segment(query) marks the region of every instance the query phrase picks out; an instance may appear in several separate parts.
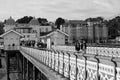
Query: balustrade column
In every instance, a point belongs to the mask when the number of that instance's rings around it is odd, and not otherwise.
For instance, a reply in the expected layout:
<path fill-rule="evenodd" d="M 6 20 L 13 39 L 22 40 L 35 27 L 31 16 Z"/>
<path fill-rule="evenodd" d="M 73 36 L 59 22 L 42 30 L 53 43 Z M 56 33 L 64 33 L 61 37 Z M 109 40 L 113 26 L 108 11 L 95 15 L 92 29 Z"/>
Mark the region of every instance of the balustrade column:
<path fill-rule="evenodd" d="M 70 80 L 76 80 L 76 67 L 77 69 L 76 64 L 76 56 L 75 55 L 71 53 L 70 58 Z"/>
<path fill-rule="evenodd" d="M 51 56 L 52 66 L 51 67 L 54 72 L 55 66 L 55 52 L 51 51 Z"/>
<path fill-rule="evenodd" d="M 39 70 L 38 74 L 39 72 L 39 80 L 43 80 L 42 76 L 43 76 L 41 72 Z"/>
<path fill-rule="evenodd" d="M 59 52 L 59 69 L 58 67 L 59 71 L 59 74 L 63 74 L 64 70 L 63 72 L 64 65 L 63 67 L 64 63 L 64 59 L 63 61 L 64 57 L 62 52 Z"/>
<path fill-rule="evenodd" d="M 50 68 L 52 68 L 52 51 L 50 51 Z"/>
<path fill-rule="evenodd" d="M 70 57 L 69 53 L 63 52 L 63 63 L 64 61 L 63 65 L 64 63 L 63 68 L 63 76 L 69 79 L 70 79 Z"/>
<path fill-rule="evenodd" d="M 33 80 L 33 71 L 34 73 L 33 69 L 33 65 L 30 61 L 28 64 L 29 64 L 29 68 L 28 66 L 29 70 L 28 68 L 29 72 L 28 70 L 29 75 L 27 76 L 29 76 L 29 80 Z"/>
<path fill-rule="evenodd" d="M 58 70 L 57 74 L 59 74 L 59 73 L 60 61 L 59 62 L 60 58 L 59 60 L 59 53 L 60 55 L 59 51 L 57 51 L 58 55 Z"/>
<path fill-rule="evenodd" d="M 64 76 L 65 65 L 64 60 L 64 52 L 62 52 L 63 56 L 63 71 L 62 69 L 63 73 L 62 71 L 63 74 L 62 75 Z"/>
<path fill-rule="evenodd" d="M 68 53 L 69 59 L 69 66 L 68 75 L 69 80 L 70 78 L 70 53 Z"/>
<path fill-rule="evenodd" d="M 40 71 L 40 76 L 41 80 L 44 80 L 44 76 Z"/>
<path fill-rule="evenodd" d="M 76 71 L 75 76 L 75 80 L 77 80 L 77 59 L 78 57 L 75 53 L 76 63 Z"/>
<path fill-rule="evenodd" d="M 97 80 L 100 80 L 99 71 L 99 60 L 96 55 L 95 58 L 97 61 Z"/>
<path fill-rule="evenodd" d="M 27 62 L 27 69 L 26 80 L 29 80 L 29 62 L 26 58 Z"/>
<path fill-rule="evenodd" d="M 25 80 L 25 66 L 24 68 L 25 65 L 25 60 L 23 55 L 23 65 L 22 66 L 23 68 L 22 68 L 23 80 Z"/>
<path fill-rule="evenodd" d="M 117 73 L 116 69 L 117 65 L 116 61 L 113 60 L 113 58 L 110 60 L 113 62 L 114 66 L 114 80 L 117 80 Z"/>
<path fill-rule="evenodd" d="M 35 80 L 40 80 L 40 77 L 38 69 L 35 67 Z"/>
<path fill-rule="evenodd" d="M 53 67 L 54 70 L 52 71 L 55 71 L 55 56 L 56 52 L 54 51 L 53 50 L 54 56 L 54 69 Z"/>
<path fill-rule="evenodd" d="M 33 80 L 35 80 L 36 71 L 35 70 L 35 66 L 33 64 Z"/>
<path fill-rule="evenodd" d="M 5 52 L 6 57 L 6 61 L 7 73 L 7 80 L 10 80 L 9 75 L 9 56 L 7 52 Z"/>
<path fill-rule="evenodd" d="M 87 67 L 86 69 L 87 65 L 87 58 L 83 55 L 82 55 L 85 61 L 85 80 L 87 79 Z"/>

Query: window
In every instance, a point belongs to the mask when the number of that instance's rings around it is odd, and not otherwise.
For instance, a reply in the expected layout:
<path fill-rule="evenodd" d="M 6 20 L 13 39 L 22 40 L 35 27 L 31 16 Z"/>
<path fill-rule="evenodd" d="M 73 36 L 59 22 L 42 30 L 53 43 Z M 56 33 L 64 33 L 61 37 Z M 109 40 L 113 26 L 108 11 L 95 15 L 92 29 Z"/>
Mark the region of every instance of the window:
<path fill-rule="evenodd" d="M 46 28 L 46 32 L 48 32 L 48 28 Z"/>
<path fill-rule="evenodd" d="M 28 39 L 30 36 L 31 35 L 27 35 Z"/>
<path fill-rule="evenodd" d="M 35 30 L 33 30 L 33 33 L 37 33 L 37 31 Z"/>
<path fill-rule="evenodd" d="M 41 33 L 41 28 L 39 30 Z"/>

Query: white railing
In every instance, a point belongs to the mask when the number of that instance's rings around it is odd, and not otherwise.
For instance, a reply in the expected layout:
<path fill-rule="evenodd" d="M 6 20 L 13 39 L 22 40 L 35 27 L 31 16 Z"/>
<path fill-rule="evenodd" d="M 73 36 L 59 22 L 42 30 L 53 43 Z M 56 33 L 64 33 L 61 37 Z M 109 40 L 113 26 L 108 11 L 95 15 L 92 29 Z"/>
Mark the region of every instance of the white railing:
<path fill-rule="evenodd" d="M 20 50 L 20 51 L 24 52 L 22 53 L 24 57 L 24 53 L 25 54 L 29 56 L 31 56 L 31 58 L 33 58 L 37 60 L 50 68 L 61 75 L 71 80 L 77 80 L 75 79 L 80 80 L 120 80 L 120 66 L 116 66 L 116 64 L 120 64 L 120 62 L 113 62 L 112 60 L 108 59 L 106 59 L 106 57 L 101 58 L 97 57 L 96 58 L 91 56 L 79 55 L 75 53 L 71 52 L 64 51 L 58 50 L 53 50 L 41 49 L 37 49 L 25 47 L 21 47 Z M 91 53 L 97 51 L 93 49 Z"/>
<path fill-rule="evenodd" d="M 87 47 L 86 50 L 80 50 L 84 52 L 85 51 L 84 55 L 85 54 L 96 55 L 105 56 L 112 57 L 116 57 L 120 58 L 120 48 L 104 47 Z M 52 49 L 57 50 L 67 51 L 76 52 L 75 47 L 73 46 L 52 46 Z"/>

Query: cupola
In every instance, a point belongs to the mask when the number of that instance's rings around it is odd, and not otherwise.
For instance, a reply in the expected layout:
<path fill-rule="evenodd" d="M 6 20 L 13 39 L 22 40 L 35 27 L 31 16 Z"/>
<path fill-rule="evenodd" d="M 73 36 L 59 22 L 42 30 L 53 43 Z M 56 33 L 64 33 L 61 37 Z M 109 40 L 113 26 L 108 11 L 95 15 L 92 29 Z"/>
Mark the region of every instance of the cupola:
<path fill-rule="evenodd" d="M 10 18 L 6 20 L 6 25 L 15 25 L 15 21 L 10 15 Z"/>
<path fill-rule="evenodd" d="M 29 24 L 32 25 L 40 25 L 39 21 L 37 21 L 39 20 L 34 17 L 30 22 Z"/>

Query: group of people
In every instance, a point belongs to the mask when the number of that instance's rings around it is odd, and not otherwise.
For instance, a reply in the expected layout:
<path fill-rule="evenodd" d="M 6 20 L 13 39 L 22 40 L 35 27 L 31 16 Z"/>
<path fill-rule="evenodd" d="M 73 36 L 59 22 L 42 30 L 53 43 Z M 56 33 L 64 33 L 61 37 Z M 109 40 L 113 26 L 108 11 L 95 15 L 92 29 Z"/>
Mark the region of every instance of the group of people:
<path fill-rule="evenodd" d="M 42 42 L 38 42 L 37 45 L 38 48 L 47 48 L 47 44 Z"/>
<path fill-rule="evenodd" d="M 35 47 L 35 45 L 39 48 L 46 48 L 47 46 L 47 44 L 42 42 L 37 42 L 37 43 L 33 40 L 29 41 L 21 41 L 20 45 L 23 46 L 31 47 Z"/>
<path fill-rule="evenodd" d="M 86 50 L 87 44 L 86 46 L 86 41 L 84 40 L 79 41 L 77 40 L 75 44 L 75 49 L 78 51 L 82 50 Z"/>
<path fill-rule="evenodd" d="M 34 47 L 35 45 L 35 41 L 33 40 L 29 41 L 21 41 L 20 45 L 23 46 Z"/>

